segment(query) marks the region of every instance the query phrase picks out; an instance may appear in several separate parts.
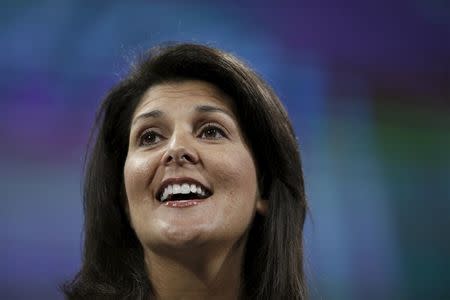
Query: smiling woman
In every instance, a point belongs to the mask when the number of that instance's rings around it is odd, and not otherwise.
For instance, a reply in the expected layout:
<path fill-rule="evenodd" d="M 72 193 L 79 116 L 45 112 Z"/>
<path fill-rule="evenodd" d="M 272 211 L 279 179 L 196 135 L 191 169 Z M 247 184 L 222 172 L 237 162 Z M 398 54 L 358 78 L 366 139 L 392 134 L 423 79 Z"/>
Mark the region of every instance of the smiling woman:
<path fill-rule="evenodd" d="M 300 159 L 295 136 L 285 111 L 275 94 L 251 69 L 229 54 L 203 45 L 178 44 L 153 49 L 134 69 L 127 78 L 118 83 L 104 100 L 97 118 L 98 134 L 87 164 L 84 195 L 85 227 L 83 262 L 80 272 L 63 289 L 67 299 L 307 299 L 303 267 L 302 236 L 306 205 Z"/>
<path fill-rule="evenodd" d="M 230 252 L 229 247 L 237 242 L 245 233 L 254 215 L 255 209 L 263 207 L 265 202 L 258 196 L 256 169 L 250 152 L 245 143 L 232 107 L 232 102 L 212 85 L 201 81 L 183 81 L 178 83 L 159 84 L 149 89 L 144 95 L 135 112 L 137 116 L 131 126 L 128 153 L 124 168 L 124 179 L 128 201 L 127 208 L 132 226 L 144 247 L 147 256 L 152 257 L 162 251 L 165 256 L 173 250 L 188 249 L 195 247 L 195 253 L 204 257 L 209 254 L 224 251 L 220 258 L 225 259 Z M 158 258 L 152 258 L 147 260 L 151 264 Z M 238 264 L 236 274 L 240 273 Z M 189 208 L 180 210 L 172 208 Z M 153 117 L 140 118 L 149 115 Z"/>

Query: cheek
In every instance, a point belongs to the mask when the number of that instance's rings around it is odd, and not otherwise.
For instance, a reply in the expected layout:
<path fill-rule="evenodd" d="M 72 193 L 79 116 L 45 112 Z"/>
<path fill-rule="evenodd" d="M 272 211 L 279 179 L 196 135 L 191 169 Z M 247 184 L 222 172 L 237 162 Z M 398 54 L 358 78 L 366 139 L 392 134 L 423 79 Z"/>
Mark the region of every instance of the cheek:
<path fill-rule="evenodd" d="M 257 194 L 257 188 L 256 169 L 251 156 L 247 151 L 240 150 L 235 152 L 230 151 L 226 154 L 221 155 L 219 160 L 216 161 L 214 170 L 216 171 L 215 178 L 217 180 L 216 184 L 220 187 L 221 190 L 225 192 L 230 202 L 230 205 L 244 207 L 248 206 L 253 207 Z"/>
<path fill-rule="evenodd" d="M 223 224 L 223 228 L 231 234 L 240 236 L 248 227 L 255 213 L 256 207 L 256 198 L 258 194 L 256 180 L 256 172 L 255 167 L 251 158 L 248 154 L 241 154 L 234 157 L 234 159 L 223 164 L 221 180 L 223 183 L 223 191 L 225 200 L 221 217 Z"/>
<path fill-rule="evenodd" d="M 127 197 L 130 204 L 134 202 L 138 202 L 144 200 L 145 196 L 150 195 L 148 192 L 149 185 L 153 179 L 155 174 L 156 166 L 153 159 L 146 158 L 136 155 L 127 157 L 124 168 L 124 179 Z"/>

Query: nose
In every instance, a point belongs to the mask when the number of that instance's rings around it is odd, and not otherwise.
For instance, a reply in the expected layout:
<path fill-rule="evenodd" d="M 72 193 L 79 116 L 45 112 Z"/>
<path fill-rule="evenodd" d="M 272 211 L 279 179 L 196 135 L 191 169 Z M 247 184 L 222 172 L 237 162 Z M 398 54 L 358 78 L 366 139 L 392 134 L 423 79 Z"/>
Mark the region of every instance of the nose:
<path fill-rule="evenodd" d="M 199 159 L 198 154 L 189 138 L 189 137 L 174 133 L 168 145 L 167 149 L 162 158 L 163 164 L 168 165 L 174 163 L 178 165 L 191 164 L 196 164 Z"/>

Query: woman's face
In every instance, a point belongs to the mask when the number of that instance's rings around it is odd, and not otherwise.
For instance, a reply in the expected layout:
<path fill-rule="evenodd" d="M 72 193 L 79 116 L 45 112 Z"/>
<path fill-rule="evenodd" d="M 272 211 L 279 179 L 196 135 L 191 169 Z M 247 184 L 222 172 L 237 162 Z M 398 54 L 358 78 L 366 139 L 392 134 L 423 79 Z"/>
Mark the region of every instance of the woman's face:
<path fill-rule="evenodd" d="M 132 225 L 139 239 L 144 246 L 151 249 L 173 247 L 180 249 L 210 243 L 234 242 L 244 235 L 253 218 L 255 211 L 263 210 L 264 202 L 259 197 L 255 164 L 249 149 L 246 144 L 234 113 L 232 101 L 212 85 L 201 81 L 185 81 L 177 83 L 166 83 L 151 87 L 144 95 L 133 116 L 130 134 L 129 147 L 124 169 L 124 176 L 127 198 L 127 211 Z"/>

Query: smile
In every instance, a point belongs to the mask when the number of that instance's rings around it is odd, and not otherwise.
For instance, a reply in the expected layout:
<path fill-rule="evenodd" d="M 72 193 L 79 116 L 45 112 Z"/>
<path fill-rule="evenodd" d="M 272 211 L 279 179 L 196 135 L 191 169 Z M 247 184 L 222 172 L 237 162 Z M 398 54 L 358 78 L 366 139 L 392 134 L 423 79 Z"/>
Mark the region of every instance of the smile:
<path fill-rule="evenodd" d="M 207 188 L 201 184 L 193 180 L 186 181 L 176 180 L 175 179 L 176 183 L 171 183 L 175 180 L 167 180 L 160 188 L 158 192 L 156 197 L 158 201 L 162 202 L 171 201 L 193 200 L 195 199 L 200 200 L 205 199 L 212 195 L 212 192 Z"/>

